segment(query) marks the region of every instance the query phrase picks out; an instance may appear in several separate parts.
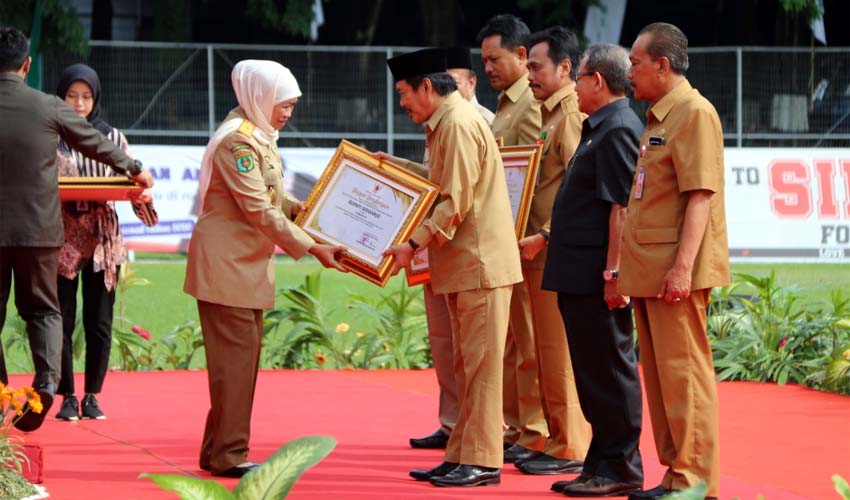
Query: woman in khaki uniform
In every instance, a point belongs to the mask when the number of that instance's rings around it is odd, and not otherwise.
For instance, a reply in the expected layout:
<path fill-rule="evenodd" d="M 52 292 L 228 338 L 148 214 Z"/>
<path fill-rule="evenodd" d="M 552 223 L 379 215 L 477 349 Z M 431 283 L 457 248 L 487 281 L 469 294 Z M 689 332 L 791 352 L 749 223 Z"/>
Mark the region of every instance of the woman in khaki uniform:
<path fill-rule="evenodd" d="M 247 461 L 251 413 L 262 339 L 263 311 L 274 307 L 274 273 L 271 259 L 276 244 L 296 260 L 309 251 L 325 266 L 344 270 L 335 259 L 335 254 L 345 248 L 316 243 L 290 220 L 301 208 L 301 203 L 284 194 L 280 160 L 277 148 L 278 132 L 291 116 L 301 92 L 295 79 L 288 69 L 275 62 L 246 60 L 238 63 L 232 73 L 232 82 L 239 106 L 230 113 L 209 142 L 202 161 L 199 183 L 199 197 L 202 209 L 191 237 L 184 291 L 197 299 L 207 361 L 211 406 L 207 419 L 199 461 L 201 468 L 222 477 L 240 477 L 258 465 Z"/>

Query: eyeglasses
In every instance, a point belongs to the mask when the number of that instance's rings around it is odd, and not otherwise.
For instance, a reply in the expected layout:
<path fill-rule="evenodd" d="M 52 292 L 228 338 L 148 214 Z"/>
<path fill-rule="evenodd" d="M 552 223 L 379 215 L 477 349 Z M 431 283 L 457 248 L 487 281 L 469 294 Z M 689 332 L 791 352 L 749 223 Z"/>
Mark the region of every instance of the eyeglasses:
<path fill-rule="evenodd" d="M 598 72 L 578 72 L 576 76 L 576 82 L 577 82 L 582 78 L 587 76 L 591 76 L 597 73 Z"/>

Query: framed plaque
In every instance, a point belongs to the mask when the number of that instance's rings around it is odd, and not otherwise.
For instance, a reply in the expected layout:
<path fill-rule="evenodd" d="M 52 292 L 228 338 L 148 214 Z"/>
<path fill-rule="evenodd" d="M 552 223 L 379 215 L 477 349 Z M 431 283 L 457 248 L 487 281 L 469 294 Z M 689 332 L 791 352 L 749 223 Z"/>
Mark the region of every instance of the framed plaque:
<path fill-rule="evenodd" d="M 322 243 L 345 246 L 347 250 L 339 259 L 342 265 L 354 273 L 380 286 L 385 286 L 395 259 L 381 254 L 390 247 L 407 241 L 429 211 L 438 193 L 437 186 L 387 161 L 376 158 L 369 152 L 343 139 L 305 204 L 305 208 L 295 222 L 316 240 Z"/>
<path fill-rule="evenodd" d="M 59 177 L 59 193 L 61 201 L 97 201 L 101 202 L 115 200 L 130 200 L 130 195 L 142 193 L 144 187 L 125 177 Z"/>
<path fill-rule="evenodd" d="M 499 148 L 503 162 L 517 239 L 521 239 L 524 235 L 528 220 L 531 202 L 536 184 L 540 160 L 542 155 L 543 143 L 529 145 L 505 146 Z"/>

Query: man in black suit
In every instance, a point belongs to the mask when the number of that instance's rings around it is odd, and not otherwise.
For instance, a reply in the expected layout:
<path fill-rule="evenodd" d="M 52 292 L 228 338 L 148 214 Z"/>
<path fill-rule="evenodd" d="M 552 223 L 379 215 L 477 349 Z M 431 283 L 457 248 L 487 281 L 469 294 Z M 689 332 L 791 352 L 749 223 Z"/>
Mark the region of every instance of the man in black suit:
<path fill-rule="evenodd" d="M 40 396 L 43 409 L 41 413 L 24 410 L 23 415 L 15 420 L 15 426 L 22 431 L 33 431 L 39 427 L 52 403 L 59 380 L 62 342 L 62 322 L 57 295 L 57 274 L 59 251 L 65 237 L 58 192 L 56 158 L 57 143 L 60 137 L 86 156 L 108 165 L 146 187 L 153 187 L 153 176 L 111 141 L 102 135 L 62 100 L 28 87 L 24 81 L 31 64 L 26 36 L 15 28 L 0 26 L 0 114 L 3 118 L 0 128 L 0 273 L 0 331 L 3 325 L 13 276 L 15 284 L 15 300 L 18 312 L 25 322 L 35 370 L 33 387 Z M 0 382 L 7 383 L 5 364 L 0 355 Z"/>
<path fill-rule="evenodd" d="M 590 116 L 583 122 L 581 139 L 554 201 L 549 248 L 543 276 L 543 288 L 558 292 L 558 305 L 566 328 L 581 409 L 594 432 L 581 475 L 574 480 L 554 482 L 552 489 L 568 496 L 622 496 L 639 490 L 643 483 L 643 469 L 638 447 L 641 428 L 641 392 L 633 346 L 631 310 L 628 298 L 618 293 L 617 284 L 621 235 L 643 126 L 628 104 L 625 94 L 628 83 L 627 74 L 630 64 L 627 51 L 615 45 L 594 45 L 585 52 L 575 80 L 580 110 Z"/>

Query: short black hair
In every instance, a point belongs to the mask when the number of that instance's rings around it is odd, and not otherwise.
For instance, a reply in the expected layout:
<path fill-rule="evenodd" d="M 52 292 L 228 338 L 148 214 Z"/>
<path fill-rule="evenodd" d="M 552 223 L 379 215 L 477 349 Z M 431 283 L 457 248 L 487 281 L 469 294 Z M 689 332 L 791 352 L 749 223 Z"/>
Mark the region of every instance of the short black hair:
<path fill-rule="evenodd" d="M 638 36 L 646 33 L 651 35 L 651 39 L 648 44 L 647 48 L 647 52 L 654 61 L 661 57 L 665 57 L 669 60 L 671 70 L 677 74 L 684 75 L 689 67 L 688 54 L 688 40 L 684 33 L 676 26 L 668 23 L 658 22 L 646 26 L 639 32 Z"/>
<path fill-rule="evenodd" d="M 529 52 L 533 46 L 544 42 L 548 43 L 548 55 L 551 61 L 556 65 L 560 64 L 564 60 L 569 60 L 571 64 L 570 75 L 571 79 L 575 79 L 576 74 L 579 63 L 580 52 L 578 40 L 577 36 L 571 31 L 559 26 L 554 26 L 534 33 L 528 36 L 525 42 L 526 47 Z"/>
<path fill-rule="evenodd" d="M 0 27 L 0 72 L 7 72 L 19 70 L 27 59 L 29 48 L 29 43 L 27 37 L 19 30 L 13 27 L 5 27 Z"/>
<path fill-rule="evenodd" d="M 530 33 L 528 26 L 516 16 L 509 14 L 500 14 L 491 18 L 479 32 L 477 36 L 477 40 L 479 44 L 486 38 L 495 35 L 501 35 L 501 46 L 505 49 L 511 51 L 518 47 L 523 45 L 523 43 Z"/>
<path fill-rule="evenodd" d="M 447 95 L 458 89 L 453 77 L 448 72 L 441 72 L 439 73 L 432 73 L 413 77 L 403 80 L 414 90 L 418 89 L 418 88 L 426 78 L 430 80 L 433 88 L 438 95 L 443 96 Z"/>

